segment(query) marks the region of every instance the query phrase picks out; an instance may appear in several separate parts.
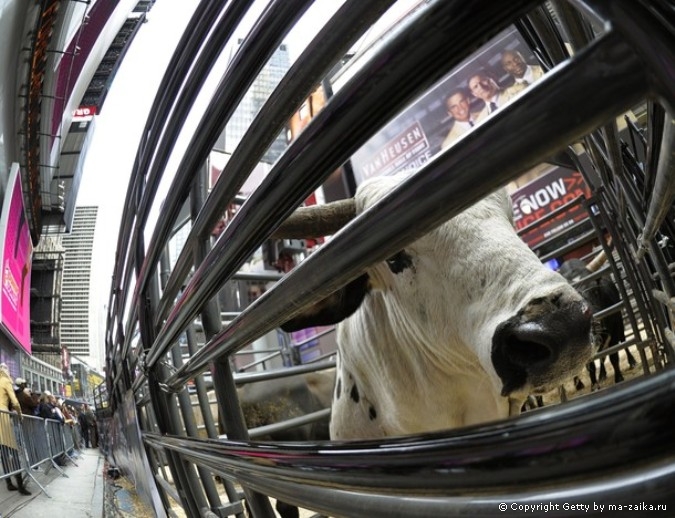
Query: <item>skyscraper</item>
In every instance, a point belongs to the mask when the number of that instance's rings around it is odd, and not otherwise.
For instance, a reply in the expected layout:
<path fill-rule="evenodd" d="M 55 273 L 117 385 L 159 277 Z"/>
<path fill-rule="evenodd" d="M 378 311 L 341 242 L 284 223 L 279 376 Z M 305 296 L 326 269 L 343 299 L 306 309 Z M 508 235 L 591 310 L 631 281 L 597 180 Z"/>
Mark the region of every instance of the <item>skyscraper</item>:
<path fill-rule="evenodd" d="M 224 132 L 215 145 L 216 150 L 231 154 L 238 144 L 254 118 L 289 68 L 291 64 L 287 46 L 283 43 L 275 51 L 245 95 L 229 121 Z M 283 152 L 287 145 L 286 135 L 284 131 L 276 139 L 262 158 L 261 161 L 268 164 L 273 164 Z"/>
<path fill-rule="evenodd" d="M 63 245 L 66 251 L 65 256 L 62 287 L 61 334 L 61 343 L 68 348 L 71 353 L 85 358 L 90 356 L 89 317 L 89 303 L 91 268 L 91 262 L 98 207 L 92 206 L 80 206 L 75 209 L 72 232 L 63 236 Z"/>

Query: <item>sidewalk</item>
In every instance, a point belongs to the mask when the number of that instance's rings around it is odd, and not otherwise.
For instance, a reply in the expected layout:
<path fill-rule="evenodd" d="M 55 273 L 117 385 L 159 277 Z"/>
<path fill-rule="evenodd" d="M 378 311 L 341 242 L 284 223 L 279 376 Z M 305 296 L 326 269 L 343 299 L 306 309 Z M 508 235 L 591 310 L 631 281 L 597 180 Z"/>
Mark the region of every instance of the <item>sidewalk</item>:
<path fill-rule="evenodd" d="M 62 468 L 65 476 L 56 469 L 33 471 L 33 475 L 38 483 L 44 487 L 46 495 L 33 480 L 27 480 L 27 488 L 33 495 L 25 496 L 15 491 L 7 491 L 4 481 L 0 481 L 0 517 L 5 518 L 54 518 L 62 516 L 70 518 L 103 518 L 104 484 L 103 472 L 105 462 L 103 456 L 98 449 L 86 448 L 74 460 L 77 466 L 70 462 Z"/>

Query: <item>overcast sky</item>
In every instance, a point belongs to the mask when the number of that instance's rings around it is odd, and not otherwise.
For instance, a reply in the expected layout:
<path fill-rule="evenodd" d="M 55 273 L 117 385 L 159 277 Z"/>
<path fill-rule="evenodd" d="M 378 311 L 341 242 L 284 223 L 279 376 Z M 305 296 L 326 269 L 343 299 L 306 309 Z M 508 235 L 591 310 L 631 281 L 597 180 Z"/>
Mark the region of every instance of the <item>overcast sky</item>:
<path fill-rule="evenodd" d="M 90 297 L 90 313 L 100 314 L 98 330 L 91 329 L 92 342 L 102 342 L 105 324 L 105 306 L 108 302 L 121 216 L 130 174 L 136 155 L 139 139 L 162 77 L 186 25 L 199 2 L 195 0 L 162 0 L 155 3 L 148 15 L 148 21 L 139 30 L 113 81 L 100 114 L 95 119 L 96 125 L 83 167 L 83 178 L 77 202 L 77 206 L 94 205 L 99 207 L 92 265 L 92 283 Z M 293 31 L 286 39 L 292 61 L 298 56 L 327 18 L 342 4 L 343 0 L 316 0 L 303 19 L 303 26 Z M 177 143 L 160 190 L 165 192 L 172 176 L 207 103 L 221 76 L 225 60 L 225 55 L 221 67 L 209 77 Z M 265 7 L 266 0 L 257 0 L 249 12 L 234 37 L 243 36 Z"/>
<path fill-rule="evenodd" d="M 92 281 L 90 293 L 90 315 L 99 314 L 97 330 L 95 325 L 89 330 L 92 344 L 99 342 L 102 348 L 112 275 L 122 210 L 131 171 L 136 155 L 139 139 L 165 70 L 190 18 L 200 0 L 162 0 L 155 3 L 132 43 L 112 83 L 101 112 L 95 119 L 95 127 L 83 167 L 83 178 L 77 202 L 78 206 L 99 206 L 92 262 Z M 218 83 L 225 68 L 228 54 L 227 49 L 207 80 L 179 137 L 165 171 L 148 228 L 152 228 L 153 221 L 181 158 Z M 326 22 L 343 4 L 345 0 L 316 0 L 285 39 L 292 63 L 299 56 L 306 46 Z M 420 0 L 399 0 L 370 33 L 369 40 Z M 256 0 L 235 33 L 234 39 L 243 37 L 267 5 L 268 0 Z"/>

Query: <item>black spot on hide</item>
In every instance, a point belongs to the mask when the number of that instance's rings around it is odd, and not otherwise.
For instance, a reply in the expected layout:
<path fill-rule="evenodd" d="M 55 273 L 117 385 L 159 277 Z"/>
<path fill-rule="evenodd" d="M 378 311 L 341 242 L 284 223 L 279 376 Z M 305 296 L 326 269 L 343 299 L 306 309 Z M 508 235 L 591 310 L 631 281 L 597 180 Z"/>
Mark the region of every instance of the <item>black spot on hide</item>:
<path fill-rule="evenodd" d="M 369 416 L 370 420 L 374 420 L 377 418 L 377 414 L 376 409 L 372 406 L 370 406 L 369 409 Z"/>
<path fill-rule="evenodd" d="M 341 378 L 338 377 L 336 385 L 335 398 L 336 399 L 338 399 L 340 396 L 342 392 L 342 387 Z"/>
<path fill-rule="evenodd" d="M 350 395 L 351 399 L 355 402 L 358 403 L 360 399 L 360 396 L 356 384 L 354 384 L 351 390 Z"/>
<path fill-rule="evenodd" d="M 407 269 L 412 267 L 412 258 L 409 254 L 404 251 L 397 252 L 398 253 L 386 260 L 387 264 L 389 268 L 392 273 L 397 274 L 402 272 Z"/>

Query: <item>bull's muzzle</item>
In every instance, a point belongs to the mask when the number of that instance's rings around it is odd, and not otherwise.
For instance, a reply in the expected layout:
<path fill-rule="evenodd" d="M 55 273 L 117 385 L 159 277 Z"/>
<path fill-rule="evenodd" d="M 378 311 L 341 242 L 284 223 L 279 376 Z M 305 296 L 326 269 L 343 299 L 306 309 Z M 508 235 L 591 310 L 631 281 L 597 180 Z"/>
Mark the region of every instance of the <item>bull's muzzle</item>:
<path fill-rule="evenodd" d="M 492 345 L 492 363 L 503 384 L 501 394 L 504 398 L 516 391 L 542 392 L 562 383 L 577 373 L 590 359 L 592 354 L 591 327 L 592 312 L 590 306 L 575 293 L 564 290 L 546 297 L 534 299 L 513 317 L 500 324 L 494 333 Z"/>

